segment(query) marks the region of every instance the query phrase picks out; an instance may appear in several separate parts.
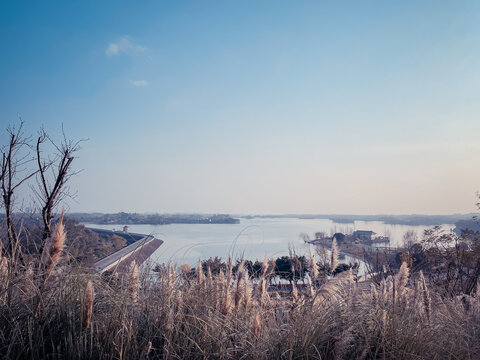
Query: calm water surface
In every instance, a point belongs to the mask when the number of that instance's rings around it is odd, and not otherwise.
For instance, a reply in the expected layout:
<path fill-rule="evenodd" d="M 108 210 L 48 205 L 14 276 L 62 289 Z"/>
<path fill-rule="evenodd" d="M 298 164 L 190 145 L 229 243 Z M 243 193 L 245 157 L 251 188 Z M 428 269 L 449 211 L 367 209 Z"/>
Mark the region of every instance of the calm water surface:
<path fill-rule="evenodd" d="M 415 231 L 420 239 L 425 226 L 388 225 L 381 222 L 373 222 L 358 221 L 349 224 L 337 223 L 327 219 L 269 218 L 261 218 L 245 219 L 241 218 L 239 224 L 183 224 L 161 225 L 128 225 L 131 233 L 152 234 L 165 242 L 151 257 L 152 262 L 167 263 L 171 261 L 177 264 L 187 263 L 194 265 L 198 259 L 205 259 L 216 256 L 226 259 L 231 252 L 235 258 L 255 259 L 262 260 L 265 255 L 271 258 L 288 255 L 290 248 L 300 255 L 308 253 L 310 245 L 303 242 L 299 235 L 303 233 L 308 233 L 312 239 L 315 232 L 325 232 L 328 236 L 336 232 L 350 233 L 356 230 L 371 230 L 382 236 L 390 236 L 392 247 L 402 245 L 402 238 L 406 231 L 411 230 Z M 91 224 L 90 227 L 121 230 L 123 226 L 119 225 L 97 225 Z M 353 259 L 346 257 L 342 262 L 353 262 Z M 454 225 L 444 225 L 444 229 L 450 229 Z"/>

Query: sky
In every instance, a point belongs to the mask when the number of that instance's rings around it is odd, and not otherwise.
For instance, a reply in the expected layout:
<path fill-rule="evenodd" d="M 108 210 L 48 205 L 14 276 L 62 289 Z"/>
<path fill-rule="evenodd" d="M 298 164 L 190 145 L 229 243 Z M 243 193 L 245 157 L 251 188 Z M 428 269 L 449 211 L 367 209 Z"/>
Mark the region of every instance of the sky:
<path fill-rule="evenodd" d="M 466 213 L 476 210 L 476 192 L 480 190 L 480 1 L 155 1 L 1 1 L 0 6 L 0 114 L 3 144 L 5 127 L 23 118 L 26 133 L 35 134 L 42 125 L 53 138 L 60 138 L 62 126 L 69 139 L 85 139 L 73 166 L 80 171 L 69 183 L 77 196 L 64 204 L 71 211 L 174 213 L 178 212 L 275 214 L 290 213 L 313 214 L 433 214 Z"/>

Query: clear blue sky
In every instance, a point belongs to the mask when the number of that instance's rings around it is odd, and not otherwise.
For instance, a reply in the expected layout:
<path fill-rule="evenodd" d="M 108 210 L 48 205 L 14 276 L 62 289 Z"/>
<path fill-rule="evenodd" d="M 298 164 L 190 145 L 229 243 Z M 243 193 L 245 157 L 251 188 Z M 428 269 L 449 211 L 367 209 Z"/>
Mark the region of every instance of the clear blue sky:
<path fill-rule="evenodd" d="M 87 138 L 75 167 L 85 170 L 72 181 L 71 187 L 78 190 L 77 200 L 68 202 L 71 211 L 206 212 L 253 213 L 445 213 L 474 211 L 475 192 L 480 190 L 480 1 L 74 1 L 2 1 L 0 5 L 0 117 L 3 127 L 21 117 L 32 134 L 42 125 L 56 137 L 62 124 L 70 138 Z"/>

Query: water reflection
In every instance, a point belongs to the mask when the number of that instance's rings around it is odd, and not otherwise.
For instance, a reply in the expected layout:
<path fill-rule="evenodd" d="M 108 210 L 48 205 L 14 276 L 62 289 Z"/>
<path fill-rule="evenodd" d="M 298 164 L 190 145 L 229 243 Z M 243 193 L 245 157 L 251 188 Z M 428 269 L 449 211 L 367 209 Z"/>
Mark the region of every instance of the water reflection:
<path fill-rule="evenodd" d="M 414 231 L 420 240 L 426 226 L 391 225 L 376 221 L 356 221 L 350 224 L 336 223 L 327 219 L 269 218 L 250 218 L 241 220 L 239 224 L 183 224 L 161 225 L 129 225 L 130 232 L 146 234 L 152 234 L 165 241 L 163 245 L 152 255 L 151 260 L 155 262 L 166 263 L 171 261 L 177 264 L 195 264 L 198 260 L 216 256 L 226 259 L 231 252 L 234 258 L 243 258 L 253 260 L 261 260 L 265 257 L 274 258 L 286 255 L 293 251 L 300 255 L 307 255 L 310 245 L 305 243 L 299 234 L 304 233 L 309 234 L 313 239 L 315 232 L 323 232 L 330 236 L 336 232 L 351 233 L 356 230 L 371 230 L 381 236 L 387 236 L 391 238 L 390 246 L 395 247 L 400 246 L 403 242 L 403 235 L 410 230 Z M 119 225 L 90 225 L 88 226 L 106 229 L 120 228 Z M 346 263 L 353 262 L 353 258 L 348 257 L 340 261 Z M 444 228 L 449 229 L 453 225 L 444 225 Z"/>

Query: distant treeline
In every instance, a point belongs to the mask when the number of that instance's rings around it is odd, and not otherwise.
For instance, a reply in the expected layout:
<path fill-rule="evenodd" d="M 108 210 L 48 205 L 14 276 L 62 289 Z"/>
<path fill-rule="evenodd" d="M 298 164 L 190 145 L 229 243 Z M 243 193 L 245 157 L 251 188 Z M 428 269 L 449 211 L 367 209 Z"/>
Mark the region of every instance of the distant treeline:
<path fill-rule="evenodd" d="M 122 225 L 138 224 L 166 225 L 171 224 L 232 224 L 239 223 L 239 220 L 228 215 L 224 214 L 203 215 L 197 214 L 176 214 L 170 215 L 148 214 L 142 214 L 121 212 L 113 214 L 91 213 L 75 213 L 68 215 L 71 217 L 83 223 Z"/>
<path fill-rule="evenodd" d="M 460 235 L 463 233 L 471 233 L 480 232 L 480 223 L 479 219 L 475 218 L 473 218 L 469 220 L 461 220 L 456 223 L 455 234 Z"/>
<path fill-rule="evenodd" d="M 446 224 L 455 224 L 461 220 L 471 220 L 473 216 L 478 215 L 473 213 L 467 214 L 435 215 L 418 215 L 414 214 L 410 215 L 334 215 L 328 214 L 320 215 L 300 215 L 296 214 L 280 215 L 259 215 L 254 217 L 265 218 L 288 218 L 313 219 L 328 219 L 338 223 L 352 223 L 355 221 L 380 221 L 386 224 L 397 225 L 406 225 L 413 226 L 417 225 L 432 226 Z M 253 216 L 249 216 L 251 219 Z"/>

